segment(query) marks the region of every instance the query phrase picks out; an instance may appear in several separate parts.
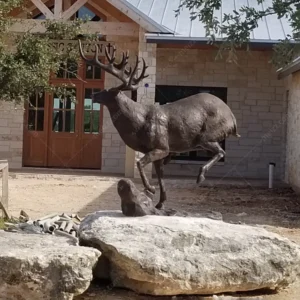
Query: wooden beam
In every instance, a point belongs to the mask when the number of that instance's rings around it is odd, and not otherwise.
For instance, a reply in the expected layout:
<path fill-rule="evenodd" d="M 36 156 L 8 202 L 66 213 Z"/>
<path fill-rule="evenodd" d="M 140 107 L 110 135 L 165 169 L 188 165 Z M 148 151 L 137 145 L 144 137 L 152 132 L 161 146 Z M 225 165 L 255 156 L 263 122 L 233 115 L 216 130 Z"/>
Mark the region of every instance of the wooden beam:
<path fill-rule="evenodd" d="M 95 34 L 122 36 L 128 36 L 135 37 L 139 36 L 139 26 L 134 23 L 116 22 L 94 22 L 90 21 L 82 25 L 82 34 L 88 34 L 86 33 Z M 41 20 L 27 19 L 28 20 L 20 19 L 15 19 L 12 26 L 8 29 L 12 32 L 21 33 L 27 32 L 36 33 L 43 33 L 47 31 L 44 25 L 45 21 Z M 65 23 L 72 21 L 63 21 Z M 58 20 L 58 22 L 62 22 L 62 20 Z"/>
<path fill-rule="evenodd" d="M 56 19 L 60 19 L 62 17 L 63 11 L 63 1 L 61 0 L 55 0 L 54 9 L 54 18 Z"/>
<path fill-rule="evenodd" d="M 103 14 L 107 17 L 111 17 L 113 21 L 117 21 L 117 19 L 107 11 L 101 7 L 97 4 L 92 1 L 89 1 L 89 5 L 91 6 L 97 11 Z"/>
<path fill-rule="evenodd" d="M 94 14 L 101 18 L 102 21 L 108 21 L 107 19 L 109 18 L 104 14 L 100 12 L 91 5 L 90 2 L 87 2 L 85 5 L 85 7 L 92 11 Z M 116 19 L 112 19 L 111 17 L 111 21 L 117 21 Z"/>
<path fill-rule="evenodd" d="M 82 6 L 89 0 L 77 0 L 77 2 L 76 2 L 66 11 L 62 14 L 62 18 L 63 20 L 67 20 L 70 19 Z"/>
<path fill-rule="evenodd" d="M 100 6 L 101 4 L 101 8 L 103 9 L 107 12 L 113 17 L 118 20 L 122 22 L 133 22 L 133 20 L 126 15 L 115 7 L 106 1 L 102 0 Z M 90 5 L 93 1 L 95 3 L 96 0 L 91 1 L 91 0 L 89 1 Z"/>
<path fill-rule="evenodd" d="M 54 15 L 44 3 L 40 0 L 31 0 L 34 5 L 45 15 L 46 19 L 54 19 Z"/>

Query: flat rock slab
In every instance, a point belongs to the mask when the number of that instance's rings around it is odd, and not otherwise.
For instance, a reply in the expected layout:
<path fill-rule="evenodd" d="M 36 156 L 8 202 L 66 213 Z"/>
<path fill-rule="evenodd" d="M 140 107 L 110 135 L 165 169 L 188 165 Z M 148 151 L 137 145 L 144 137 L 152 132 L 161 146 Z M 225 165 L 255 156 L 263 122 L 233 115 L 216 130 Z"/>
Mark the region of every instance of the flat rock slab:
<path fill-rule="evenodd" d="M 204 218 L 197 218 L 170 216 L 158 216 L 126 217 L 119 211 L 106 211 L 90 214 L 82 221 L 79 231 L 80 244 L 92 246 L 98 248 L 110 263 L 103 272 L 108 272 L 114 286 L 128 288 L 139 293 L 154 295 L 170 295 L 189 294 L 210 295 L 228 292 L 239 292 L 263 289 L 278 289 L 286 286 L 295 281 L 300 273 L 300 250 L 298 245 L 285 238 L 261 228 L 243 225 L 230 224 L 221 221 Z"/>
<path fill-rule="evenodd" d="M 0 230 L 0 298 L 4 300 L 41 300 L 68 300 L 73 299 L 73 296 L 82 294 L 89 286 L 92 279 L 92 271 L 98 260 L 101 254 L 98 250 L 91 248 L 75 246 L 72 241 L 67 238 L 48 235 L 43 235 L 16 233 L 11 233 Z"/>

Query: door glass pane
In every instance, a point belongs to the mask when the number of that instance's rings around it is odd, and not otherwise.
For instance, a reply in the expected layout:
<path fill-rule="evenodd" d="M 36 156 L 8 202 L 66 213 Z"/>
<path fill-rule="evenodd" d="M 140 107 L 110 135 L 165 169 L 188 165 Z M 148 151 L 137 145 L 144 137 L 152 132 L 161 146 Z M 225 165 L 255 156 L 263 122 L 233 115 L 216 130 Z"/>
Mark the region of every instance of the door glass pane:
<path fill-rule="evenodd" d="M 53 117 L 52 130 L 55 132 L 63 132 L 74 133 L 75 131 L 75 116 L 76 100 L 75 98 L 75 103 L 73 97 L 71 94 L 75 96 L 76 92 L 76 89 L 72 88 L 68 88 L 67 91 L 67 95 L 65 95 L 63 99 L 60 100 L 57 96 L 58 95 L 54 95 L 53 104 Z"/>
<path fill-rule="evenodd" d="M 40 108 L 44 108 L 45 101 L 45 97 L 44 93 L 38 93 L 37 96 L 37 107 Z"/>
<path fill-rule="evenodd" d="M 93 103 L 93 110 L 96 111 L 100 111 L 100 104 L 98 103 Z"/>
<path fill-rule="evenodd" d="M 62 132 L 63 130 L 63 111 L 59 110 L 61 111 L 54 110 L 53 113 L 53 121 L 52 130 L 55 132 Z"/>
<path fill-rule="evenodd" d="M 76 78 L 78 73 L 78 65 L 76 61 L 72 60 L 68 60 L 67 64 L 63 63 L 61 64 L 59 69 L 56 74 L 56 77 L 59 78 Z"/>
<path fill-rule="evenodd" d="M 28 130 L 33 131 L 36 129 L 35 126 L 36 110 L 34 110 L 30 109 L 28 112 Z"/>
<path fill-rule="evenodd" d="M 72 61 L 68 63 L 68 69 L 67 78 L 76 78 L 77 76 L 78 70 L 78 66 L 76 62 Z"/>
<path fill-rule="evenodd" d="M 90 111 L 84 111 L 84 132 L 86 133 L 90 133 L 91 131 L 91 116 L 92 112 Z"/>
<path fill-rule="evenodd" d="M 90 99 L 91 99 L 92 93 L 93 90 L 89 88 L 86 88 L 85 91 L 85 98 Z"/>
<path fill-rule="evenodd" d="M 100 113 L 95 111 L 93 113 L 93 125 L 92 132 L 94 133 L 98 133 L 99 131 L 100 114 Z"/>
<path fill-rule="evenodd" d="M 92 105 L 92 99 L 85 99 L 84 102 L 84 109 L 87 110 L 91 110 L 93 108 Z"/>
<path fill-rule="evenodd" d="M 93 103 L 93 101 L 91 95 L 94 93 L 100 92 L 102 90 L 98 89 L 94 89 L 89 88 L 85 89 L 84 110 L 84 123 L 83 127 L 84 133 L 91 133 L 98 134 L 100 129 L 100 113 L 101 105 L 97 103 Z"/>
<path fill-rule="evenodd" d="M 101 71 L 100 67 L 95 67 L 94 74 L 94 79 L 101 79 Z"/>
<path fill-rule="evenodd" d="M 44 110 L 37 110 L 37 129 L 35 130 L 39 131 L 43 131 L 44 127 Z"/>
<path fill-rule="evenodd" d="M 65 111 L 65 132 L 67 132 L 74 133 L 75 131 L 75 111 Z"/>
<path fill-rule="evenodd" d="M 93 79 L 93 67 L 92 65 L 86 64 L 86 79 Z"/>
<path fill-rule="evenodd" d="M 53 108 L 55 109 L 59 109 L 63 108 L 63 101 L 62 101 L 58 98 L 54 98 L 53 104 Z"/>
<path fill-rule="evenodd" d="M 37 105 L 36 100 L 36 94 L 33 94 L 29 99 L 29 108 L 36 108 Z"/>
<path fill-rule="evenodd" d="M 75 109 L 75 104 L 69 96 L 68 96 L 66 100 L 65 98 L 65 107 L 63 108 L 68 109 Z"/>
<path fill-rule="evenodd" d="M 87 70 L 85 71 L 86 79 L 101 79 L 101 69 L 102 68 L 98 67 L 88 64 L 87 63 L 85 69 Z"/>

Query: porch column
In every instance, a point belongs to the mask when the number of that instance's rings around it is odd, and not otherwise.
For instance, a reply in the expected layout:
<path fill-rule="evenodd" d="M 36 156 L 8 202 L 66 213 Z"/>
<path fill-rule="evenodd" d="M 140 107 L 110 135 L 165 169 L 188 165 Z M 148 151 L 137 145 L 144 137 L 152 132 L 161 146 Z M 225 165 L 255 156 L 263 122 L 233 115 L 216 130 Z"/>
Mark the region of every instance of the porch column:
<path fill-rule="evenodd" d="M 148 104 L 155 104 L 155 94 L 156 72 L 156 44 L 146 44 L 145 31 L 140 27 L 139 36 L 138 55 L 140 59 L 144 58 L 148 68 L 146 73 L 150 75 L 140 83 L 139 88 L 137 94 L 137 101 L 141 103 Z M 136 162 L 143 156 L 143 154 L 135 151 L 126 146 L 125 174 L 125 177 L 140 178 L 139 172 L 136 166 Z M 148 178 L 152 178 L 152 163 L 145 168 L 146 174 Z"/>

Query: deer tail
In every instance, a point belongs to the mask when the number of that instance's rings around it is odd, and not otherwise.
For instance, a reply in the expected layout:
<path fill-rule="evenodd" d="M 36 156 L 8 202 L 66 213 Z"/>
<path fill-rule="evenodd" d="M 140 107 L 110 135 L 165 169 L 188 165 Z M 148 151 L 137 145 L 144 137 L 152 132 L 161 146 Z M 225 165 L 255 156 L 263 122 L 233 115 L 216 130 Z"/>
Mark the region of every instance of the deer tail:
<path fill-rule="evenodd" d="M 240 136 L 242 135 L 238 134 L 237 129 L 237 124 L 235 116 L 232 114 L 232 115 L 234 126 L 232 134 L 238 138 L 242 137 Z"/>

